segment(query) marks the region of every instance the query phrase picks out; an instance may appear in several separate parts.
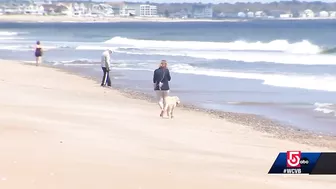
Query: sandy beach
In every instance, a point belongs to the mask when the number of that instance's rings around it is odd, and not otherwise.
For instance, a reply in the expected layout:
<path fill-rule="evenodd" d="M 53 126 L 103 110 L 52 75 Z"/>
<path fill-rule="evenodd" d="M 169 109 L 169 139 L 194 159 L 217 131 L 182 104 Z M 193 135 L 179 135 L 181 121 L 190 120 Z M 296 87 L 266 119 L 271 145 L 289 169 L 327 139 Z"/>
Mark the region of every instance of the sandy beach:
<path fill-rule="evenodd" d="M 0 152 L 0 189 L 75 189 L 113 188 L 132 189 L 165 189 L 242 188 L 274 189 L 287 188 L 336 188 L 335 176 L 298 176 L 266 175 L 280 151 L 294 150 L 311 151 L 330 151 L 336 148 L 318 147 L 276 138 L 267 133 L 258 131 L 250 127 L 220 119 L 201 112 L 189 111 L 179 108 L 175 111 L 175 119 L 160 119 L 158 105 L 142 100 L 127 98 L 118 91 L 100 87 L 95 81 L 47 67 L 37 67 L 11 61 L 1 60 L 0 69 Z"/>
<path fill-rule="evenodd" d="M 174 19 L 162 17 L 132 17 L 134 18 L 128 17 L 87 17 L 65 16 L 54 16 L 50 15 L 46 16 L 36 15 L 0 15 L 0 22 L 239 22 L 244 21 L 246 20 L 238 19 L 225 19 L 221 20 L 203 19 Z"/>

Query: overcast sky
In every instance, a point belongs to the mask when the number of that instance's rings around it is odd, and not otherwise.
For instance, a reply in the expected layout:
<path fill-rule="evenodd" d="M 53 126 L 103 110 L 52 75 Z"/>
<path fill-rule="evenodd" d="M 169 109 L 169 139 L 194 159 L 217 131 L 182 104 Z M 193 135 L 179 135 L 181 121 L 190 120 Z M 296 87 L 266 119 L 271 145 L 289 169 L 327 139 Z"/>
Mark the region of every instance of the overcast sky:
<path fill-rule="evenodd" d="M 276 0 L 148 0 L 150 2 L 163 3 L 180 2 L 194 2 L 211 3 L 221 3 L 228 2 L 226 3 L 244 2 L 261 2 L 265 3 L 269 2 L 273 2 Z M 147 0 L 127 0 L 125 1 L 132 2 L 146 2 Z M 321 0 L 319 1 L 326 2 L 336 2 L 336 0 Z M 104 0 L 107 1 L 116 2 L 120 2 L 120 0 Z M 303 1 L 310 2 L 317 1 L 319 0 L 305 0 Z M 282 0 L 284 1 L 286 0 Z"/>

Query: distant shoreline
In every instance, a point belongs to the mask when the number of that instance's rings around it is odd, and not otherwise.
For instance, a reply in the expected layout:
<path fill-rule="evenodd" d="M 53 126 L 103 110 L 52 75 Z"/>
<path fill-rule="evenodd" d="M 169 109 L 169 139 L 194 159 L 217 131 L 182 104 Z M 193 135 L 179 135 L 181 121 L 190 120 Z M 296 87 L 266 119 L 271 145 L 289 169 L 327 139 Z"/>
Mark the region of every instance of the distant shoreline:
<path fill-rule="evenodd" d="M 294 17 L 290 18 L 270 18 L 265 20 L 301 20 L 299 21 L 306 20 L 336 20 L 336 17 Z"/>
<path fill-rule="evenodd" d="M 292 21 L 315 20 L 336 20 L 336 18 L 328 17 L 323 17 L 301 18 L 251 18 L 241 19 L 237 18 L 217 19 L 180 19 L 176 18 L 176 19 L 161 17 L 85 17 L 63 16 L 64 15 L 57 16 L 27 15 L 0 15 L 0 22 L 17 22 L 36 23 L 53 22 L 72 23 L 70 22 L 77 23 L 107 23 L 130 22 L 170 22 L 168 23 L 177 22 L 245 22 L 259 20 L 268 21 L 266 20 L 273 21 L 284 21 L 288 20 Z"/>
<path fill-rule="evenodd" d="M 0 15 L 0 22 L 28 22 L 32 23 L 55 22 L 90 22 L 103 23 L 108 22 L 112 23 L 121 22 L 241 22 L 248 21 L 245 19 L 223 19 L 219 20 L 207 19 L 175 19 L 160 17 L 132 17 L 134 18 L 126 17 L 83 17 L 61 16 L 50 16 L 30 15 Z"/>

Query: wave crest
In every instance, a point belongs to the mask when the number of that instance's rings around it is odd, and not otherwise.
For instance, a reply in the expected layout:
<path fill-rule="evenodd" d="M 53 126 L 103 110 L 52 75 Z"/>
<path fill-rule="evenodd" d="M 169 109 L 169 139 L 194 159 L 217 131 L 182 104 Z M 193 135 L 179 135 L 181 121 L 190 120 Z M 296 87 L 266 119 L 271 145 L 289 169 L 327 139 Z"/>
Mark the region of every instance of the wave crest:
<path fill-rule="evenodd" d="M 15 36 L 19 34 L 16 32 L 2 31 L 0 31 L 0 36 Z"/>
<path fill-rule="evenodd" d="M 291 53 L 296 54 L 317 54 L 321 52 L 321 48 L 320 47 L 305 40 L 299 42 L 291 43 L 286 40 L 276 40 L 269 42 L 248 42 L 244 41 L 222 42 L 213 42 L 191 41 L 171 41 L 149 40 L 131 39 L 118 36 L 104 42 L 106 44 L 127 46 L 133 48 L 162 49 L 198 50 L 219 51 L 223 50 L 226 51 L 274 51 Z"/>
<path fill-rule="evenodd" d="M 336 81 L 336 77 L 332 76 L 321 76 L 311 75 L 277 74 L 271 74 L 252 72 L 236 72 L 228 70 L 218 69 L 213 69 L 194 67 L 188 64 L 178 64 L 174 65 L 171 65 L 172 72 L 187 74 L 204 75 L 208 76 L 221 77 L 233 78 L 244 79 L 250 79 L 261 80 L 263 85 L 267 85 L 279 87 L 296 88 L 314 90 L 329 91 L 336 92 L 336 87 L 335 85 Z"/>
<path fill-rule="evenodd" d="M 317 102 L 313 105 L 317 108 L 314 109 L 314 111 L 321 112 L 325 114 L 334 114 L 332 115 L 336 116 L 336 106 L 334 104 L 330 103 L 319 103 Z"/>
<path fill-rule="evenodd" d="M 250 63 L 259 62 L 305 65 L 336 65 L 336 56 L 329 55 L 325 55 L 320 47 L 305 40 L 294 43 L 290 43 L 286 40 L 275 40 L 268 43 L 256 42 L 235 41 L 233 42 L 212 42 L 190 41 L 168 41 L 146 40 L 133 39 L 120 37 L 114 37 L 100 44 L 84 45 L 76 46 L 76 50 L 104 50 L 108 48 L 114 49 L 117 53 L 149 56 L 153 55 L 166 56 L 189 57 L 191 58 L 211 60 L 224 60 L 250 62 Z"/>

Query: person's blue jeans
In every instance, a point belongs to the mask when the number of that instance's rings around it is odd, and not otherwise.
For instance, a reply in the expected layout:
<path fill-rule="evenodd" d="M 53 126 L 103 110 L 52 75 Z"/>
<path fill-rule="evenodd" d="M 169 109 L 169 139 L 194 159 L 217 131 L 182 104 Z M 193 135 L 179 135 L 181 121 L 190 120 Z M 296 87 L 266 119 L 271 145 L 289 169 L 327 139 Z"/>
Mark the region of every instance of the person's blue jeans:
<path fill-rule="evenodd" d="M 110 71 L 105 67 L 102 67 L 103 72 L 103 76 L 101 84 L 101 86 L 106 86 L 106 84 L 109 86 L 111 86 L 111 82 L 109 74 Z"/>

